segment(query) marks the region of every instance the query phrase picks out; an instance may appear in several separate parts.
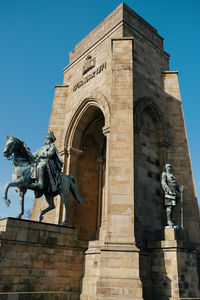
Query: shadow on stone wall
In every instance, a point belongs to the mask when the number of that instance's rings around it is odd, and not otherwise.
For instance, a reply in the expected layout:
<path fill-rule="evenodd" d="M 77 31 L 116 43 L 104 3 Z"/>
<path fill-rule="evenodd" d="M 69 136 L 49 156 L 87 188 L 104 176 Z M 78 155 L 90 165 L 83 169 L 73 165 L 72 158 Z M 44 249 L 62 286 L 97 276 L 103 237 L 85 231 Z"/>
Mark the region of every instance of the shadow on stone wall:
<path fill-rule="evenodd" d="M 164 252 L 161 248 L 159 249 L 152 249 L 148 253 L 147 251 L 140 254 L 140 276 L 143 286 L 143 296 L 144 300 L 169 300 L 172 296 L 172 292 L 171 279 L 167 275 L 165 264 Z"/>

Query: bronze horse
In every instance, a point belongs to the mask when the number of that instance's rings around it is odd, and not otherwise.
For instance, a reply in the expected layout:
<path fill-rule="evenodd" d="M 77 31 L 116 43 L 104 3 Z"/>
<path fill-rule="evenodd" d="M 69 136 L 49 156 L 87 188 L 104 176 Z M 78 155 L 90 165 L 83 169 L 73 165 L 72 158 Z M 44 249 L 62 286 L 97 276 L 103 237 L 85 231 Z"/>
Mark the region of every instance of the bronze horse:
<path fill-rule="evenodd" d="M 24 142 L 18 139 L 13 136 L 9 136 L 7 140 L 3 154 L 6 158 L 13 161 L 13 167 L 12 182 L 6 184 L 3 197 L 6 205 L 9 206 L 11 202 L 7 197 L 9 187 L 16 187 L 19 195 L 21 210 L 17 217 L 17 218 L 21 218 L 24 212 L 24 196 L 27 190 L 30 189 L 34 191 L 37 196 L 39 192 L 40 196 L 44 195 L 48 204 L 48 207 L 40 212 L 39 221 L 42 221 L 44 214 L 49 211 L 55 208 L 53 198 L 58 195 L 60 195 L 61 199 L 64 204 L 65 208 L 65 218 L 61 225 L 66 225 L 68 220 L 68 208 L 69 210 L 68 196 L 69 190 L 80 205 L 84 203 L 78 191 L 77 184 L 75 177 L 71 175 L 66 175 L 63 173 L 61 173 L 61 183 L 58 188 L 54 193 L 50 192 L 48 186 L 48 178 L 47 181 L 47 186 L 43 190 L 39 190 L 35 188 L 34 181 L 31 177 L 31 168 L 34 162 L 34 157 Z"/>

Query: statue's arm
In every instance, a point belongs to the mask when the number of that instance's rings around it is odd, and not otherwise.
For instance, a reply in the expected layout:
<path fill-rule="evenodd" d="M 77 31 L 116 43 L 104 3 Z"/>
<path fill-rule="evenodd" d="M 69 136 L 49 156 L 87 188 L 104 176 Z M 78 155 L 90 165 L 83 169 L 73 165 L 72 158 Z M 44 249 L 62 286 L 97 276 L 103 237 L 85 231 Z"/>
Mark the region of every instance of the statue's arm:
<path fill-rule="evenodd" d="M 162 187 L 165 192 L 166 193 L 171 194 L 171 191 L 167 184 L 167 177 L 165 172 L 163 172 L 161 178 L 161 183 Z"/>

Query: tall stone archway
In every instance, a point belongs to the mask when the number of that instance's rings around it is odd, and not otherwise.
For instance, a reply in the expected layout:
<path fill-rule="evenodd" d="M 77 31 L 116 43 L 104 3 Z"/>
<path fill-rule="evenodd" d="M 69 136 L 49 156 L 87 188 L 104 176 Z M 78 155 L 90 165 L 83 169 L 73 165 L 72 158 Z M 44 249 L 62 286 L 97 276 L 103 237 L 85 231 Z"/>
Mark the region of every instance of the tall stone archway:
<path fill-rule="evenodd" d="M 71 199 L 70 204 L 69 222 L 79 230 L 79 238 L 87 240 L 93 240 L 98 239 L 102 216 L 102 207 L 104 204 L 105 192 L 106 154 L 106 137 L 103 132 L 106 126 L 106 119 L 104 116 L 105 112 L 102 111 L 103 107 L 99 103 L 99 101 L 90 98 L 83 101 L 73 117 L 67 131 L 65 146 L 68 154 L 65 160 L 65 172 L 68 173 L 73 174 L 77 179 L 79 191 L 85 204 L 81 206 Z"/>

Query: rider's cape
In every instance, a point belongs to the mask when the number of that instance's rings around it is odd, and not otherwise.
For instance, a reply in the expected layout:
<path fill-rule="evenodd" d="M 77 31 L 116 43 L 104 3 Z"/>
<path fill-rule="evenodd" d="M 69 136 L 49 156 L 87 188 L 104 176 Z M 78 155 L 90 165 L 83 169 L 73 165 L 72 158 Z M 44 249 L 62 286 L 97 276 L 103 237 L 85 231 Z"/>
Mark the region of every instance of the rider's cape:
<path fill-rule="evenodd" d="M 51 190 L 52 192 L 56 192 L 58 189 L 61 183 L 61 172 L 63 164 L 63 162 L 60 158 L 57 152 L 57 150 L 53 156 L 54 157 L 48 158 L 46 160 L 46 164 L 49 177 L 50 184 L 51 186 Z"/>

